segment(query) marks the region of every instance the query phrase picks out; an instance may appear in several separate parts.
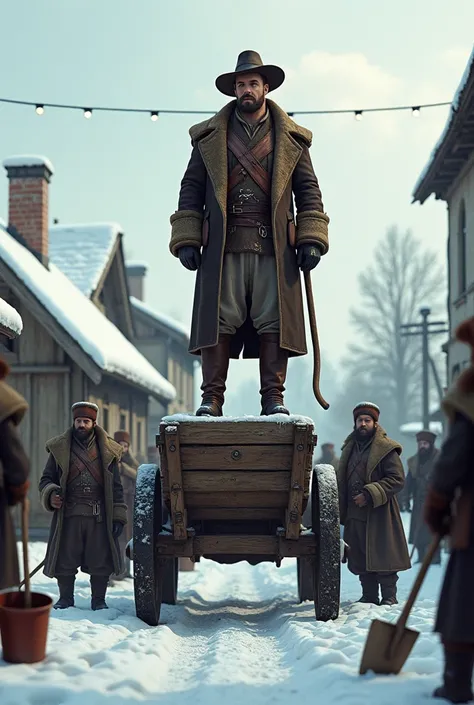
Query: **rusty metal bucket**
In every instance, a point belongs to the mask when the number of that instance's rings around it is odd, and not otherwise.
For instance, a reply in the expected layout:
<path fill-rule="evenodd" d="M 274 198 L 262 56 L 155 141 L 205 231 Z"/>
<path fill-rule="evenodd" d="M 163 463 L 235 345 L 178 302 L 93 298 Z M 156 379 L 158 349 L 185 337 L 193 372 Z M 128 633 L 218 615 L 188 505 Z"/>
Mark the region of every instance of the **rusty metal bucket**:
<path fill-rule="evenodd" d="M 433 540 L 426 554 L 407 601 L 396 623 L 391 623 L 376 619 L 372 622 L 362 657 L 359 672 L 361 676 L 370 670 L 378 674 L 398 674 L 408 658 L 419 635 L 417 631 L 406 627 L 406 623 L 432 560 L 441 542 L 441 536 L 437 535 Z"/>

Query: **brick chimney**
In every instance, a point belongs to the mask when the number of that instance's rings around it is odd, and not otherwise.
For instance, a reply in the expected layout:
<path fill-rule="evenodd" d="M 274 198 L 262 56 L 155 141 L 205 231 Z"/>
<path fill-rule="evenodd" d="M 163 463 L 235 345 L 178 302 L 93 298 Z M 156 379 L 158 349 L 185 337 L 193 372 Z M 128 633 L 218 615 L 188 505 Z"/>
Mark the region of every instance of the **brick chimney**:
<path fill-rule="evenodd" d="M 47 158 L 39 156 L 21 155 L 5 159 L 3 163 L 9 179 L 9 207 L 8 224 L 15 229 L 24 239 L 30 248 L 36 252 L 41 260 L 46 264 L 48 256 L 48 215 L 49 183 L 54 170 L 52 164 Z"/>
<path fill-rule="evenodd" d="M 147 271 L 147 267 L 145 264 L 136 264 L 131 264 L 127 265 L 126 269 L 129 286 L 130 295 L 139 300 L 144 301 L 144 281 Z"/>

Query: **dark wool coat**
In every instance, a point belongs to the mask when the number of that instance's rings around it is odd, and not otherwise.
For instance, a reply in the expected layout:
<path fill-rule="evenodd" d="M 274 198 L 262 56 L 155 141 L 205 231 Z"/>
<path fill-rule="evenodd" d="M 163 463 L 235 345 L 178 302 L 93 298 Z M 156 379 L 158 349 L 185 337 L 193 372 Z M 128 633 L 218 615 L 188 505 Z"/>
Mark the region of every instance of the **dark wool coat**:
<path fill-rule="evenodd" d="M 472 379 L 472 388 L 461 392 L 456 389 L 449 393 L 442 404 L 450 419 L 450 427 L 448 436 L 442 447 L 433 473 L 432 484 L 435 490 L 451 500 L 455 500 L 454 519 L 451 531 L 451 552 L 440 596 L 435 631 L 440 632 L 444 640 L 454 642 L 468 642 L 474 645 L 474 449 L 474 373 Z"/>
<path fill-rule="evenodd" d="M 218 341 L 220 296 L 227 224 L 228 167 L 227 137 L 228 123 L 237 102 L 232 100 L 213 118 L 190 128 L 193 148 L 190 160 L 181 184 L 178 209 L 171 217 L 172 231 L 169 250 L 177 257 L 179 248 L 186 245 L 202 246 L 202 263 L 197 273 L 189 351 L 200 355 L 200 349 L 216 345 Z M 300 274 L 297 264 L 295 247 L 305 243 L 318 245 L 323 255 L 328 251 L 327 227 L 329 219 L 324 212 L 317 178 L 314 173 L 309 151 L 312 139 L 311 132 L 298 125 L 273 101 L 267 100 L 275 133 L 271 193 L 271 215 L 278 283 L 278 293 L 280 316 L 280 345 L 292 355 L 302 355 L 307 353 Z M 244 357 L 259 357 L 257 333 L 249 319 L 235 335 L 231 343 L 231 357 L 238 358 L 242 349 Z M 297 212 L 296 232 L 289 225 L 294 223 L 293 193 Z"/>
<path fill-rule="evenodd" d="M 119 543 L 127 543 L 132 537 L 133 530 L 134 504 L 136 480 L 139 463 L 137 459 L 128 451 L 123 453 L 122 458 L 119 464 L 119 471 L 124 493 L 124 501 L 127 507 L 127 524 L 120 538 Z"/>
<path fill-rule="evenodd" d="M 406 478 L 406 495 L 408 499 L 413 498 L 413 502 L 409 534 L 409 543 L 421 547 L 427 547 L 431 541 L 431 535 L 428 526 L 424 523 L 423 516 L 423 509 L 429 484 L 435 463 L 439 453 L 438 449 L 433 448 L 430 457 L 422 464 L 420 464 L 418 454 L 408 459 L 407 463 L 408 471 Z"/>
<path fill-rule="evenodd" d="M 26 485 L 30 471 L 29 463 L 16 429 L 28 408 L 26 400 L 1 379 L 0 384 L 0 589 L 16 586 L 20 583 L 16 538 L 11 513 L 11 507 L 17 503 L 18 493 L 23 496 L 26 491 Z"/>
<path fill-rule="evenodd" d="M 387 572 L 407 570 L 411 567 L 406 539 L 396 495 L 403 488 L 405 479 L 403 466 L 399 457 L 402 451 L 401 445 L 388 437 L 383 428 L 378 426 L 371 445 L 366 471 L 364 488 L 370 495 L 373 505 L 368 507 L 368 515 L 366 527 L 366 571 L 371 572 Z M 346 440 L 343 446 L 337 475 L 338 479 L 341 524 L 345 523 L 349 502 L 347 469 L 349 460 L 355 442 L 355 435 L 353 431 Z M 350 544 L 345 535 L 345 540 Z"/>
<path fill-rule="evenodd" d="M 54 577 L 57 562 L 64 519 L 65 501 L 60 510 L 54 510 L 50 503 L 51 494 L 60 488 L 65 498 L 67 494 L 67 484 L 70 465 L 70 455 L 72 432 L 72 427 L 64 433 L 48 441 L 46 445 L 46 451 L 50 454 L 39 484 L 41 502 L 44 509 L 53 513 L 48 544 L 44 574 L 50 577 Z M 123 490 L 120 479 L 118 464 L 122 454 L 122 447 L 106 434 L 102 427 L 95 425 L 95 431 L 102 463 L 104 482 L 104 505 L 107 530 L 114 566 L 114 572 L 119 573 L 122 569 L 122 559 L 112 532 L 114 522 L 127 523 L 127 509 L 123 499 Z"/>

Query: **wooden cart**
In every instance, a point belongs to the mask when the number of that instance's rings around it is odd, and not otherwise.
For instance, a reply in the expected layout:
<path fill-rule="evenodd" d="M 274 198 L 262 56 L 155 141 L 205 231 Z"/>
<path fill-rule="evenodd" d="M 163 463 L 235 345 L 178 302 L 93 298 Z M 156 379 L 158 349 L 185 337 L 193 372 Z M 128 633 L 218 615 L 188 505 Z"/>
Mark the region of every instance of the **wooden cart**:
<path fill-rule="evenodd" d="M 281 417 L 205 418 L 178 415 L 163 418 L 157 438 L 161 466 L 152 464 L 139 466 L 136 488 L 133 545 L 128 549 L 134 562 L 136 615 L 149 625 L 158 625 L 162 602 L 175 605 L 177 596 L 179 558 L 187 557 L 196 562 L 203 556 L 221 563 L 233 563 L 244 560 L 254 565 L 268 560 L 279 566 L 283 557 L 297 557 L 299 600 L 314 599 L 316 619 L 324 621 L 337 618 L 340 598 L 340 550 L 338 496 L 335 474 L 330 466 L 312 466 L 313 452 L 316 441 L 312 420 L 300 416 Z M 302 517 L 311 491 L 311 530 L 302 527 Z M 163 511 L 170 516 L 165 524 Z"/>

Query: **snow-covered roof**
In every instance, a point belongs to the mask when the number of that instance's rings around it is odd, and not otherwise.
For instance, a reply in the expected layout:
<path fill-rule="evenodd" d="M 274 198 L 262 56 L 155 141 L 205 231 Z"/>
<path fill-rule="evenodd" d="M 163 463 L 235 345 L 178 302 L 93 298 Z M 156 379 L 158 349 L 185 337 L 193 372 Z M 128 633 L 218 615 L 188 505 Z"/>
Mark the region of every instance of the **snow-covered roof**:
<path fill-rule="evenodd" d="M 190 332 L 188 327 L 169 316 L 160 312 L 158 312 L 140 300 L 132 296 L 131 295 L 130 301 L 133 307 L 149 316 L 161 324 L 181 335 L 183 335 L 189 342 Z"/>
<path fill-rule="evenodd" d="M 21 334 L 23 327 L 23 322 L 19 313 L 10 305 L 4 299 L 0 298 L 0 326 L 5 329 L 7 329 L 16 336 Z"/>
<path fill-rule="evenodd" d="M 45 165 L 52 175 L 54 172 L 54 168 L 50 160 L 46 157 L 39 155 L 14 155 L 7 158 L 3 161 L 3 165 L 5 168 L 12 167 L 19 167 L 38 166 Z"/>
<path fill-rule="evenodd" d="M 153 395 L 169 400 L 175 399 L 176 390 L 144 357 L 78 288 L 52 263 L 46 269 L 31 252 L 20 244 L 2 228 L 0 228 L 0 257 L 48 311 L 69 334 L 102 371 L 118 375 L 143 388 Z"/>
<path fill-rule="evenodd" d="M 49 230 L 49 258 L 80 290 L 88 299 L 96 289 L 115 243 L 118 235 L 124 231 L 118 223 L 89 223 L 91 224 L 52 225 Z"/>
<path fill-rule="evenodd" d="M 453 99 L 451 106 L 449 115 L 444 128 L 436 144 L 431 153 L 428 161 L 420 175 L 414 188 L 413 194 L 417 194 L 436 158 L 453 124 L 457 114 L 458 109 L 461 103 L 464 92 L 470 77 L 472 71 L 474 75 L 474 46 L 459 85 Z"/>

